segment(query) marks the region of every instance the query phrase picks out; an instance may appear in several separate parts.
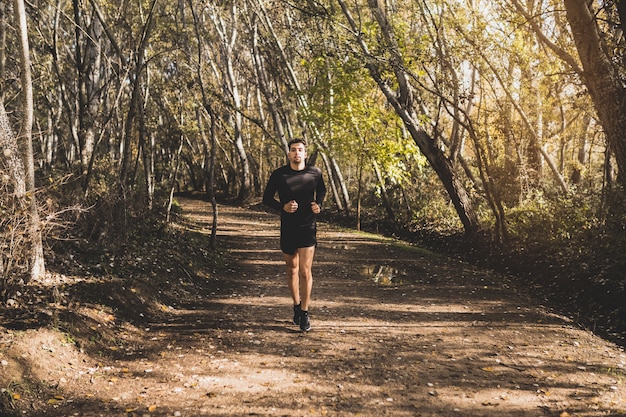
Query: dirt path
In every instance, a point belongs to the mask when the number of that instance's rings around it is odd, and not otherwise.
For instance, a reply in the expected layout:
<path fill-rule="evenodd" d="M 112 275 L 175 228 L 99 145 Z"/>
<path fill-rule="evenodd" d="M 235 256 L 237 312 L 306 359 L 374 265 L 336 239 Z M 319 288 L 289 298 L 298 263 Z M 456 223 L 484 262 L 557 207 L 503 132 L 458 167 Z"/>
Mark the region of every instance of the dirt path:
<path fill-rule="evenodd" d="M 211 284 L 197 290 L 184 282 L 184 273 L 171 271 L 173 284 L 179 279 L 186 298 L 162 306 L 162 321 L 122 326 L 118 347 L 96 356 L 63 339 L 58 331 L 41 329 L 3 335 L 10 340 L 2 352 L 4 373 L 20 368 L 54 387 L 58 395 L 49 398 L 44 415 L 117 416 L 474 416 L 626 416 L 626 354 L 620 348 L 572 325 L 567 319 L 550 313 L 528 297 L 516 292 L 505 277 L 376 236 L 345 231 L 322 224 L 319 231 L 319 245 L 314 266 L 314 301 L 311 309 L 313 330 L 305 335 L 290 323 L 291 306 L 284 283 L 282 256 L 277 250 L 277 216 L 221 205 L 219 239 L 221 246 L 229 248 L 229 264 L 211 275 Z M 181 200 L 183 208 L 201 229 L 211 221 L 206 202 Z M 49 355 L 54 357 L 55 365 L 40 366 Z M 125 289 L 134 295 L 143 293 L 140 286 Z M 14 403 L 27 412 L 19 394 Z"/>

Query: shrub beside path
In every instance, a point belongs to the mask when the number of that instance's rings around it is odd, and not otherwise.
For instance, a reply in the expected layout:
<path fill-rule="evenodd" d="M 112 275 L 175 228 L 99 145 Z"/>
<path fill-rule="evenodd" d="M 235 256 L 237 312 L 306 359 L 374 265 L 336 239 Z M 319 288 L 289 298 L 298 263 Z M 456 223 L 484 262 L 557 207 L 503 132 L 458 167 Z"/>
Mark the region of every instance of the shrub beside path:
<path fill-rule="evenodd" d="M 132 294 L 161 296 L 157 303 L 143 303 L 147 320 L 139 326 L 119 310 L 112 312 L 119 348 L 98 354 L 62 341 L 61 335 L 46 327 L 11 335 L 10 346 L 1 351 L 8 371 L 16 361 L 28 365 L 31 379 L 57 380 L 58 400 L 34 406 L 48 415 L 227 416 L 526 416 L 626 416 L 626 355 L 623 349 L 579 328 L 568 318 L 550 312 L 517 286 L 511 278 L 390 239 L 320 224 L 315 262 L 311 332 L 304 334 L 290 323 L 291 307 L 284 280 L 282 256 L 278 250 L 278 217 L 268 213 L 220 205 L 218 243 L 226 253 L 226 263 L 200 279 L 190 272 L 195 260 L 182 258 L 180 268 L 170 269 L 166 281 L 151 270 L 123 287 Z M 207 235 L 211 220 L 210 205 L 198 200 L 180 199 L 191 229 Z M 42 376 L 34 376 L 51 348 L 61 362 Z M 169 291 L 164 281 L 176 286 L 176 297 L 164 298 Z"/>

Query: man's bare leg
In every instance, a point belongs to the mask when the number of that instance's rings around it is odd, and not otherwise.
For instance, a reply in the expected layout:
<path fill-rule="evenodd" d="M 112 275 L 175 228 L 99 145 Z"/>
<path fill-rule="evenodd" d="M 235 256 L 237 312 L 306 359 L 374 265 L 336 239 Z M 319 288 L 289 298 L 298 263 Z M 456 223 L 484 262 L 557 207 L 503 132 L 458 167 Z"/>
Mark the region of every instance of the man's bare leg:
<path fill-rule="evenodd" d="M 312 287 L 313 281 L 311 269 L 315 251 L 315 246 L 310 247 L 299 248 L 294 255 L 284 254 L 286 266 L 286 273 L 287 283 L 294 306 L 294 317 L 293 322 L 300 325 L 301 330 L 306 331 L 310 330 L 310 324 L 308 316 L 308 310 L 311 298 Z"/>
<path fill-rule="evenodd" d="M 286 265 L 286 275 L 288 288 L 290 292 L 294 305 L 299 305 L 301 301 L 300 297 L 299 280 L 299 254 L 297 251 L 294 255 L 284 254 L 284 257 Z"/>
<path fill-rule="evenodd" d="M 312 247 L 298 248 L 297 255 L 299 259 L 298 265 L 299 287 L 299 297 L 301 305 L 301 309 L 304 311 L 308 311 L 311 297 L 313 281 L 312 272 L 312 266 L 315 250 L 315 246 L 310 246 Z"/>

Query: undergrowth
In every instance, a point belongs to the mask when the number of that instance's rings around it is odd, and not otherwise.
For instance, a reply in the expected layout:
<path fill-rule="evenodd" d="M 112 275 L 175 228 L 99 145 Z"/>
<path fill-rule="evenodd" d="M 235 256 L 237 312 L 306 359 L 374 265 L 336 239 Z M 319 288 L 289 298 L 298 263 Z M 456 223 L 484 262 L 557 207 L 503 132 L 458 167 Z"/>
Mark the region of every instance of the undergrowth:
<path fill-rule="evenodd" d="M 503 242 L 491 235 L 490 219 L 485 220 L 482 232 L 472 237 L 466 236 L 460 228 L 453 228 L 449 222 L 439 223 L 430 218 L 401 221 L 389 219 L 382 210 L 368 210 L 362 217 L 361 230 L 392 236 L 465 261 L 511 275 L 522 291 L 529 291 L 538 301 L 571 318 L 578 324 L 626 347 L 626 274 L 626 206 L 622 192 L 617 190 L 604 198 L 593 195 L 572 194 L 565 196 L 536 196 L 506 213 L 510 239 Z M 353 228 L 357 221 L 338 211 L 326 210 L 322 220 Z"/>

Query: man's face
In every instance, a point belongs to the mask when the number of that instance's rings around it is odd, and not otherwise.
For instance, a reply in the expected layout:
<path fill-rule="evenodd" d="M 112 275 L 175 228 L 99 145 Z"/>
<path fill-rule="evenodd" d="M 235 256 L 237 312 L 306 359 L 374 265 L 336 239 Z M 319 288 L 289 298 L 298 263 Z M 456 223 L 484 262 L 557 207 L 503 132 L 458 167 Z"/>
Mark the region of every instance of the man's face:
<path fill-rule="evenodd" d="M 304 144 L 300 143 L 295 143 L 290 146 L 289 152 L 289 156 L 288 156 L 290 161 L 295 163 L 299 163 L 304 161 L 306 157 L 306 148 Z"/>

